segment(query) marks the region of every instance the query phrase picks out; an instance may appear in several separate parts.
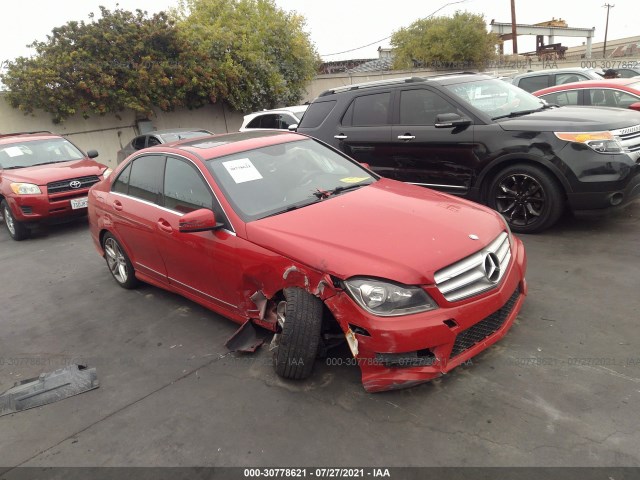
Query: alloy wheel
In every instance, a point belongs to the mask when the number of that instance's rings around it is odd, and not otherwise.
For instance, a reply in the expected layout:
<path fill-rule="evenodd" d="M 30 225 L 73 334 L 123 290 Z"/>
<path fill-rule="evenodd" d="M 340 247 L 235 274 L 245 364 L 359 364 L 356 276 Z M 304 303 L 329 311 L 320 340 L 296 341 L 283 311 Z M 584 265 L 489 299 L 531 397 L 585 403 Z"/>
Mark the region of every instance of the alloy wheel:
<path fill-rule="evenodd" d="M 108 266 L 115 279 L 122 284 L 126 283 L 129 275 L 125 257 L 119 245 L 116 240 L 112 238 L 108 238 L 105 242 L 104 249 L 105 249 L 106 259 Z"/>
<path fill-rule="evenodd" d="M 4 219 L 7 227 L 12 236 L 15 236 L 16 234 L 15 226 L 13 218 L 10 211 L 9 211 L 8 207 L 5 207 L 3 213 Z"/>
<path fill-rule="evenodd" d="M 544 189 L 538 180 L 531 176 L 526 174 L 511 174 L 503 178 L 499 183 L 495 198 L 497 211 L 507 218 L 510 224 L 518 226 L 527 226 L 538 222 L 545 208 L 547 201 Z"/>

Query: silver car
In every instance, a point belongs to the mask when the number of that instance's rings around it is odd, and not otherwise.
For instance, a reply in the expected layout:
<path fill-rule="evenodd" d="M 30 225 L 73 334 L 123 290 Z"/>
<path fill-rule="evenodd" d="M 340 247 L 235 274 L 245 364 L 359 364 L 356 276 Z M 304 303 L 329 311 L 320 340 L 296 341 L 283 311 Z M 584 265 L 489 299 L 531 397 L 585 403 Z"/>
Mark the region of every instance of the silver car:
<path fill-rule="evenodd" d="M 185 139 L 195 138 L 204 136 L 213 135 L 213 132 L 203 129 L 197 129 L 180 128 L 176 129 L 158 130 L 140 135 L 134 138 L 121 149 L 117 153 L 117 163 L 120 164 L 123 160 L 136 151 L 144 148 Z"/>

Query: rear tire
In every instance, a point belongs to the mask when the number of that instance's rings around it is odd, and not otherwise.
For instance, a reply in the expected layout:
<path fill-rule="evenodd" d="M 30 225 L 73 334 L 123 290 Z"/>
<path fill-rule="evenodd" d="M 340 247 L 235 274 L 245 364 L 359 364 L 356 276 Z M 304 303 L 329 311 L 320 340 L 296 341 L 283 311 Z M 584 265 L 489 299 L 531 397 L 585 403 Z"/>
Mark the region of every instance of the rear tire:
<path fill-rule="evenodd" d="M 279 306 L 279 331 L 274 338 L 275 348 L 273 353 L 274 367 L 277 374 L 284 378 L 300 380 L 307 378 L 311 375 L 317 355 L 321 334 L 323 310 L 323 305 L 320 299 L 299 288 L 289 288 L 284 290 L 285 299 Z"/>
<path fill-rule="evenodd" d="M 564 209 L 564 192 L 561 185 L 550 173 L 539 167 L 527 164 L 514 164 L 500 171 L 490 182 L 487 193 L 487 205 L 501 213 L 508 223 L 512 231 L 519 233 L 536 233 L 544 230 L 555 224 L 560 217 Z"/>
<path fill-rule="evenodd" d="M 110 272 L 115 280 L 122 288 L 129 289 L 133 289 L 139 285 L 139 281 L 135 276 L 135 272 L 131 262 L 128 257 L 123 248 L 112 234 L 106 233 L 103 239 L 103 249 L 105 253 L 105 259 Z"/>
<path fill-rule="evenodd" d="M 5 225 L 9 234 L 12 239 L 16 241 L 20 241 L 25 239 L 29 237 L 30 231 L 27 227 L 15 219 L 9 206 L 6 200 L 3 200 L 0 204 Z"/>

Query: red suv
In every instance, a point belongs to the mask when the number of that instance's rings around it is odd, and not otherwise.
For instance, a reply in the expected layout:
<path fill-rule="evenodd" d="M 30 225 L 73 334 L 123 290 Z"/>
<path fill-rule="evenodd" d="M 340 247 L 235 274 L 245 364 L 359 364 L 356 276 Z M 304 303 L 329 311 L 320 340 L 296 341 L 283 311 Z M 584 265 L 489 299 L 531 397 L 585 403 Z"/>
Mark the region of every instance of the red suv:
<path fill-rule="evenodd" d="M 87 214 L 87 193 L 90 187 L 109 174 L 110 170 L 105 166 L 92 160 L 99 155 L 94 149 L 85 154 L 68 140 L 48 132 L 31 132 L 27 133 L 0 134 L 0 210 L 10 236 L 15 240 L 22 240 L 28 236 L 32 227 L 41 222 L 55 222 Z"/>
<path fill-rule="evenodd" d="M 525 279 L 526 258 L 523 244 L 511 234 L 502 216 L 486 207 L 427 189 L 380 177 L 345 155 L 308 136 L 275 131 L 255 131 L 185 141 L 141 150 L 124 161 L 110 177 L 94 186 L 89 193 L 89 222 L 93 240 L 118 285 L 131 289 L 140 280 L 184 296 L 241 324 L 242 338 L 257 325 L 275 333 L 271 345 L 277 375 L 299 380 L 310 375 L 319 350 L 326 351 L 338 338 L 347 341 L 353 355 L 353 365 L 360 365 L 364 388 L 370 392 L 406 387 L 438 377 L 501 339 L 516 318 L 527 291 Z"/>

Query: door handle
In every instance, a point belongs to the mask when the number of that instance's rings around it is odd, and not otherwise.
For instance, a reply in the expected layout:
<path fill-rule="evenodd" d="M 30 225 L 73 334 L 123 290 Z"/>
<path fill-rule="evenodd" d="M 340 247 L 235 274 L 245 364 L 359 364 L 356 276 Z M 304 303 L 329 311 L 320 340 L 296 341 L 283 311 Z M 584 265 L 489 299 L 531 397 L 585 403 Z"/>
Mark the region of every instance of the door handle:
<path fill-rule="evenodd" d="M 172 233 L 173 229 L 169 223 L 165 220 L 161 218 L 157 222 L 158 228 L 163 231 L 168 233 Z"/>
<path fill-rule="evenodd" d="M 410 134 L 405 134 L 403 135 L 399 135 L 397 138 L 401 140 L 412 140 L 416 138 L 416 137 Z"/>
<path fill-rule="evenodd" d="M 113 206 L 115 210 L 120 211 L 124 210 L 123 209 L 123 206 L 120 201 L 116 200 L 113 201 Z"/>
<path fill-rule="evenodd" d="M 337 134 L 339 135 L 334 135 L 334 138 L 337 139 L 343 140 L 344 139 L 348 138 L 348 136 L 343 134 Z"/>

